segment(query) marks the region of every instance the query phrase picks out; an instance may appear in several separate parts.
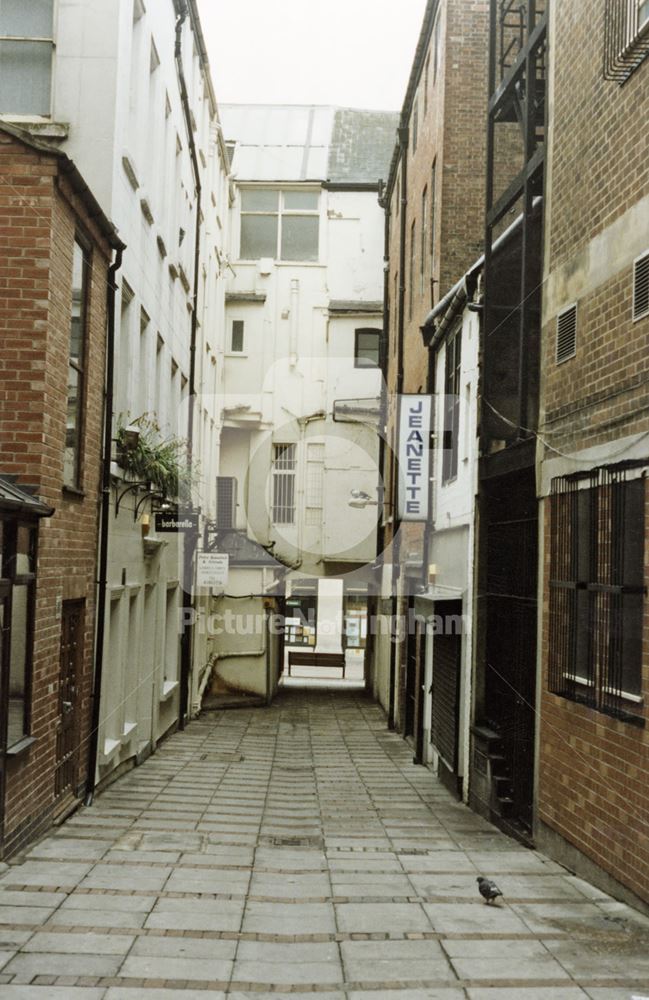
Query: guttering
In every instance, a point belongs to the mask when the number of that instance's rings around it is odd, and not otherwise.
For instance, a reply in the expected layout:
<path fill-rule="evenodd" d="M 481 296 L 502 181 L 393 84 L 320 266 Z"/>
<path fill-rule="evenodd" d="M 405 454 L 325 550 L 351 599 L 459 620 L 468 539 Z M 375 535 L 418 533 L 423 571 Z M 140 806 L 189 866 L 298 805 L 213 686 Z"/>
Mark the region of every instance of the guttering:
<path fill-rule="evenodd" d="M 397 333 L 397 370 L 396 385 L 397 407 L 395 440 L 399 441 L 400 427 L 400 397 L 403 392 L 404 382 L 404 349 L 405 329 L 406 271 L 407 209 L 408 201 L 407 196 L 409 133 L 407 122 L 403 116 L 398 132 L 401 167 L 400 201 L 399 258 L 398 328 Z M 392 523 L 391 546 L 392 588 L 392 613 L 394 622 L 398 613 L 398 581 L 401 575 L 400 562 L 400 530 L 401 524 L 398 514 L 398 491 L 399 475 L 397 474 L 392 483 Z M 392 642 L 390 650 L 390 669 L 388 719 L 388 727 L 394 730 L 396 709 L 395 687 L 397 678 L 397 642 Z"/>
<path fill-rule="evenodd" d="M 176 0 L 175 59 L 180 89 L 180 93 L 194 178 L 196 199 L 196 222 L 194 258 L 193 305 L 191 316 L 190 343 L 190 364 L 188 392 L 187 465 L 190 477 L 193 455 L 195 378 L 196 372 L 196 345 L 197 339 L 202 205 L 202 189 L 198 159 L 194 137 L 192 119 L 182 59 L 182 30 L 188 11 L 186 0 Z M 191 664 L 193 628 L 191 622 L 185 626 L 181 638 L 179 729 L 184 729 L 189 700 L 189 683 Z M 196 537 L 192 534 L 185 538 L 183 549 L 183 607 L 191 610 L 193 606 L 192 591 L 194 553 L 196 546 Z M 192 15 L 192 27 L 200 32 L 194 0 L 189 0 L 189 10 Z M 199 43 L 204 44 L 200 33 Z"/>
<path fill-rule="evenodd" d="M 447 332 L 455 319 L 462 311 L 474 294 L 478 276 L 485 264 L 485 256 L 483 253 L 428 314 L 421 329 L 424 345 L 433 351 Z M 492 253 L 496 253 L 503 248 L 524 223 L 522 213 L 510 225 L 493 243 Z M 536 196 L 533 201 L 534 214 L 538 213 L 543 200 L 541 196 Z"/>
<path fill-rule="evenodd" d="M 96 614 L 95 655 L 92 702 L 91 728 L 89 739 L 85 805 L 90 806 L 93 802 L 97 764 L 103 668 L 108 566 L 108 552 L 111 496 L 110 485 L 114 391 L 115 300 L 117 271 L 121 268 L 124 245 L 117 247 L 115 260 L 110 266 L 108 274 L 107 301 L 106 364 L 104 402 L 104 436 L 102 466 L 100 538 L 99 543 L 98 584 Z"/>

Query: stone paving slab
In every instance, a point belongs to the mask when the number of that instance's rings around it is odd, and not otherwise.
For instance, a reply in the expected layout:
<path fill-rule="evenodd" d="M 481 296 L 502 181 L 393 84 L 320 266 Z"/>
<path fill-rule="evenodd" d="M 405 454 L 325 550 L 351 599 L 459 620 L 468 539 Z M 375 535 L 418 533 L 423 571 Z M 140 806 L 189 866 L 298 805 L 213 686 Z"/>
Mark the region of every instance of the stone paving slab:
<path fill-rule="evenodd" d="M 300 691 L 280 692 L 272 708 L 210 713 L 166 741 L 142 766 L 128 773 L 33 848 L 24 863 L 0 868 L 0 1000 L 211 1000 L 433 1000 L 626 1000 L 649 993 L 649 921 L 539 854 L 510 839 L 455 801 L 426 769 L 412 765 L 410 747 L 386 728 L 383 712 L 360 692 Z M 486 906 L 476 890 L 477 874 L 493 875 L 506 895 L 496 906 Z"/>

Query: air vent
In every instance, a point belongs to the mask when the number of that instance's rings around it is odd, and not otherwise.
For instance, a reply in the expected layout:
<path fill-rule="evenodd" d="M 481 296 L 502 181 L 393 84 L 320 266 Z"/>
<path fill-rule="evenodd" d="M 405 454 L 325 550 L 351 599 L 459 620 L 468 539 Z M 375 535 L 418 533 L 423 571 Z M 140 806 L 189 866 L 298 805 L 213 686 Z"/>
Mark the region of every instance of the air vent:
<path fill-rule="evenodd" d="M 640 257 L 635 260 L 633 268 L 633 321 L 649 316 L 649 250 Z"/>
<path fill-rule="evenodd" d="M 575 356 L 576 352 L 577 308 L 575 303 L 558 314 L 557 321 L 556 363 L 559 364 Z"/>
<path fill-rule="evenodd" d="M 216 499 L 216 524 L 218 528 L 232 529 L 236 526 L 237 481 L 235 477 L 218 476 L 216 479 L 216 486 L 217 490 Z"/>

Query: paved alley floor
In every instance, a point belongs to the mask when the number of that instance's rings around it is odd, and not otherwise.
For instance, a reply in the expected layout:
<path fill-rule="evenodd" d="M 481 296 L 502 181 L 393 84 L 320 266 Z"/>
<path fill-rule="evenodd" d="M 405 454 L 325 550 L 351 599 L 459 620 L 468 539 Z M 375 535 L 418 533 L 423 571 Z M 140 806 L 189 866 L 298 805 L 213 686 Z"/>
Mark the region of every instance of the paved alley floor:
<path fill-rule="evenodd" d="M 324 1000 L 544 1000 L 628 1000 L 649 995 L 649 921 L 497 831 L 452 798 L 425 768 L 413 766 L 409 746 L 387 730 L 381 710 L 358 692 L 284 690 L 271 708 L 211 713 L 168 740 L 144 765 L 132 771 L 36 846 L 22 864 L 9 866 L 0 879 L 0 998 L 10 1000 L 208 1000 L 229 993 L 234 998 L 316 994 Z M 477 874 L 495 877 L 506 896 L 498 907 L 485 905 L 477 892 Z"/>

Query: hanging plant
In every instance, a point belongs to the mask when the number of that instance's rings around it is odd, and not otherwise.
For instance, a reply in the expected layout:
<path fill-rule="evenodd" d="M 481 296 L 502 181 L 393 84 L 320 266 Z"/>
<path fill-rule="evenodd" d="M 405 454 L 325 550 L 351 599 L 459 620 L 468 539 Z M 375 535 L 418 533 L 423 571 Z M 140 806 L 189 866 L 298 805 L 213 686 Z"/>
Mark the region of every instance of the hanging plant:
<path fill-rule="evenodd" d="M 140 432 L 136 447 L 128 447 L 125 440 L 126 428 L 120 419 L 116 437 L 120 464 L 131 475 L 144 482 L 149 482 L 167 498 L 188 501 L 191 497 L 191 488 L 197 477 L 197 465 L 188 463 L 187 440 L 175 437 L 162 439 L 159 425 L 146 414 L 130 421 L 129 426 L 137 426 Z"/>

